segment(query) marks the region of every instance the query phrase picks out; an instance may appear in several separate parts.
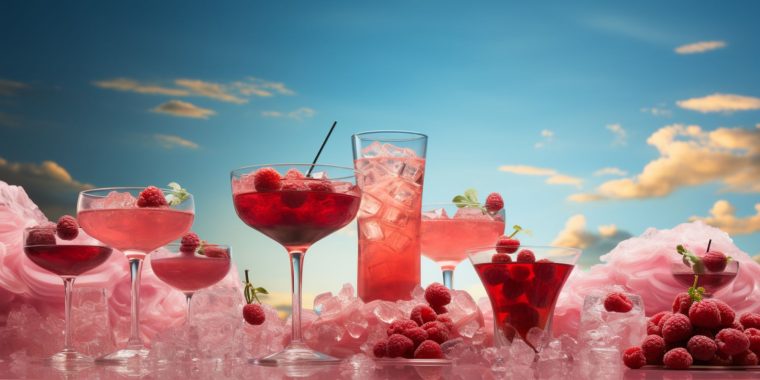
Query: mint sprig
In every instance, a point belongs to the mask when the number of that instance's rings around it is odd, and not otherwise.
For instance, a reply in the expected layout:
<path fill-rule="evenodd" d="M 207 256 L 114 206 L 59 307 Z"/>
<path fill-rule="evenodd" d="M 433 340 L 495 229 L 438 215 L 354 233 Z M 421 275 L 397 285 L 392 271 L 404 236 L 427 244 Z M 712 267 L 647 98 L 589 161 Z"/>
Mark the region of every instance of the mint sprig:
<path fill-rule="evenodd" d="M 677 245 L 677 252 L 684 257 L 682 259 L 684 264 L 691 267 L 695 274 L 700 274 L 704 273 L 705 269 L 704 264 L 701 258 L 688 250 L 682 245 Z"/>
<path fill-rule="evenodd" d="M 172 190 L 170 194 L 166 196 L 167 201 L 170 206 L 176 206 L 180 204 L 186 200 L 190 197 L 190 193 L 186 189 L 182 188 L 179 184 L 175 182 L 170 182 L 167 186 Z"/>
<path fill-rule="evenodd" d="M 694 275 L 694 282 L 692 286 L 688 290 L 689 297 L 690 297 L 692 301 L 697 302 L 701 301 L 703 299 L 705 291 L 704 287 L 697 287 L 698 281 L 698 275 Z"/>
<path fill-rule="evenodd" d="M 249 276 L 247 268 L 244 272 L 245 272 L 244 290 L 244 294 L 247 304 L 251 304 L 254 300 L 259 303 L 261 302 L 256 294 L 262 294 L 269 295 L 268 291 L 262 287 L 254 287 L 249 280 Z"/>
<path fill-rule="evenodd" d="M 477 191 L 471 188 L 464 191 L 464 195 L 456 195 L 451 201 L 459 208 L 466 208 L 464 207 L 473 208 L 477 208 L 481 210 L 485 214 L 487 211 L 479 201 Z"/>

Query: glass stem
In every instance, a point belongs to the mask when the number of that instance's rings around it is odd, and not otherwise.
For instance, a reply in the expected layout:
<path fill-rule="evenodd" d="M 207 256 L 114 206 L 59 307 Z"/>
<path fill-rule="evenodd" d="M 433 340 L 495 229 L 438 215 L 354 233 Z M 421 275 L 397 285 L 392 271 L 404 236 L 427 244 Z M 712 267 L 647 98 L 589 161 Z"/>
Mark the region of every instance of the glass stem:
<path fill-rule="evenodd" d="M 63 277 L 65 296 L 65 323 L 64 346 L 63 351 L 68 352 L 73 350 L 71 339 L 71 304 L 73 285 L 75 277 Z"/>
<path fill-rule="evenodd" d="M 443 283 L 446 288 L 453 290 L 453 272 L 455 272 L 451 269 L 443 269 Z"/>
<path fill-rule="evenodd" d="M 128 343 L 128 347 L 142 347 L 143 343 L 140 334 L 139 307 L 141 274 L 143 263 L 143 258 L 133 258 L 129 260 L 131 280 L 131 328 L 130 337 Z"/>
<path fill-rule="evenodd" d="M 305 252 L 297 251 L 290 251 L 289 254 L 291 261 L 291 274 L 292 296 L 292 311 L 291 315 L 292 331 L 291 345 L 301 343 L 302 339 L 301 326 L 301 315 L 302 301 L 301 297 L 302 287 L 302 280 L 303 260 Z"/>
<path fill-rule="evenodd" d="M 189 292 L 187 293 L 185 293 L 187 306 L 187 311 L 185 325 L 188 326 L 190 325 L 190 313 L 191 299 L 193 295 L 193 293 Z"/>

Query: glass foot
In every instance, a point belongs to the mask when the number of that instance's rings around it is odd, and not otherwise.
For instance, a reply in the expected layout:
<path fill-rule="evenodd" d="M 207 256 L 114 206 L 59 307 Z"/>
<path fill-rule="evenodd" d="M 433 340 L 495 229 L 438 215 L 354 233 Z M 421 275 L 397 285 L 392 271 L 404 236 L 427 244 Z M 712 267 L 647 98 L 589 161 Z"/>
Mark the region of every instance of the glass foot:
<path fill-rule="evenodd" d="M 128 347 L 114 352 L 104 356 L 97 359 L 96 360 L 97 363 L 109 365 L 110 364 L 121 364 L 126 362 L 132 359 L 146 359 L 149 353 L 149 349 L 143 346 L 137 347 Z"/>
<path fill-rule="evenodd" d="M 283 366 L 304 365 L 308 366 L 321 365 L 331 365 L 341 363 L 340 359 L 331 356 L 311 349 L 303 343 L 299 344 L 291 344 L 282 351 L 254 361 L 257 364 L 267 366 Z"/>
<path fill-rule="evenodd" d="M 94 359 L 91 357 L 73 350 L 63 350 L 46 359 L 44 363 L 60 370 L 70 370 L 74 371 L 80 369 L 92 366 L 94 365 Z"/>

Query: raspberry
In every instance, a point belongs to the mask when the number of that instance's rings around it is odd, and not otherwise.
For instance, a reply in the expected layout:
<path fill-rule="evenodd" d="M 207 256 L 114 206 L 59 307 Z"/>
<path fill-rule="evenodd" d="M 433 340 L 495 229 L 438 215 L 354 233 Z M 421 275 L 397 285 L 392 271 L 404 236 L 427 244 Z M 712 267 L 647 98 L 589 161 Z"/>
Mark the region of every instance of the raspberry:
<path fill-rule="evenodd" d="M 436 313 L 437 315 L 448 313 L 448 309 L 444 306 L 434 306 L 432 307 Z"/>
<path fill-rule="evenodd" d="M 507 269 L 503 266 L 490 266 L 485 269 L 482 273 L 482 277 L 484 281 L 488 284 L 492 285 L 496 285 L 502 283 L 506 279 L 507 275 Z M 503 255 L 509 258 L 506 254 Z"/>
<path fill-rule="evenodd" d="M 216 245 L 204 245 L 202 254 L 210 258 L 225 258 L 229 256 L 226 250 Z"/>
<path fill-rule="evenodd" d="M 497 240 L 496 247 L 496 251 L 499 253 L 506 253 L 510 254 L 516 252 L 520 245 L 520 241 L 517 239 L 511 238 L 507 236 L 502 236 Z"/>
<path fill-rule="evenodd" d="M 733 360 L 733 365 L 740 366 L 754 366 L 758 365 L 758 356 L 754 352 L 750 351 L 745 351 L 745 352 L 732 356 Z"/>
<path fill-rule="evenodd" d="M 409 338 L 413 341 L 415 347 L 419 346 L 422 342 L 428 339 L 428 333 L 423 328 L 419 327 L 416 327 L 406 330 L 401 334 Z"/>
<path fill-rule="evenodd" d="M 412 340 L 405 336 L 400 334 L 392 334 L 388 339 L 386 346 L 386 356 L 390 358 L 404 357 L 408 358 L 412 357 L 414 348 L 414 344 Z"/>
<path fill-rule="evenodd" d="M 421 343 L 419 347 L 415 350 L 414 355 L 414 359 L 442 359 L 444 356 L 440 345 L 436 342 L 428 340 Z"/>
<path fill-rule="evenodd" d="M 510 299 L 514 299 L 518 297 L 524 293 L 527 284 L 523 282 L 518 281 L 510 277 L 506 277 L 503 282 L 502 292 L 506 298 Z"/>
<path fill-rule="evenodd" d="M 324 180 L 320 180 L 318 181 L 309 181 L 308 185 L 309 189 L 309 190 L 317 192 L 334 192 L 334 189 L 332 185 L 329 181 Z"/>
<path fill-rule="evenodd" d="M 647 335 L 654 335 L 661 336 L 661 331 L 660 327 L 656 324 L 650 321 L 647 324 Z"/>
<path fill-rule="evenodd" d="M 745 329 L 743 325 L 739 322 L 735 320 L 732 324 L 731 328 L 738 329 L 736 330 L 744 331 Z"/>
<path fill-rule="evenodd" d="M 604 300 L 604 304 L 605 310 L 609 312 L 613 312 L 626 313 L 632 310 L 633 304 L 628 298 L 625 294 L 618 292 L 614 292 L 608 294 Z"/>
<path fill-rule="evenodd" d="M 702 335 L 693 335 L 689 340 L 687 344 L 687 349 L 694 359 L 706 361 L 710 360 L 714 356 L 717 349 L 717 345 L 713 340 L 706 336 Z"/>
<path fill-rule="evenodd" d="M 258 304 L 246 304 L 243 308 L 243 316 L 246 322 L 252 325 L 260 325 L 264 323 L 266 319 L 266 315 L 262 306 Z"/>
<path fill-rule="evenodd" d="M 711 251 L 702 256 L 702 261 L 706 269 L 713 272 L 723 272 L 727 265 L 728 259 L 724 253 L 717 251 Z"/>
<path fill-rule="evenodd" d="M 662 327 L 662 334 L 665 341 L 669 343 L 683 341 L 689 338 L 692 332 L 692 326 L 688 317 L 682 314 L 674 314 L 665 321 Z"/>
<path fill-rule="evenodd" d="M 168 206 L 166 199 L 162 191 L 158 188 L 154 186 L 149 186 L 142 190 L 139 194 L 137 201 L 137 206 L 143 208 L 147 207 L 154 208 Z"/>
<path fill-rule="evenodd" d="M 722 366 L 728 366 L 732 364 L 732 356 L 730 355 L 725 354 L 719 351 L 716 351 L 716 353 L 714 357 L 707 363 L 711 365 Z"/>
<path fill-rule="evenodd" d="M 449 339 L 449 331 L 447 327 L 439 322 L 434 322 L 435 324 L 424 329 L 428 335 L 428 339 L 436 342 L 442 344 Z"/>
<path fill-rule="evenodd" d="M 672 309 L 673 313 L 680 313 L 688 316 L 689 309 L 693 301 L 688 293 L 683 292 L 678 294 L 675 299 L 673 303 Z"/>
<path fill-rule="evenodd" d="M 412 309 L 410 319 L 417 323 L 418 326 L 421 326 L 427 322 L 434 321 L 437 316 L 436 312 L 428 306 L 424 305 L 418 305 Z"/>
<path fill-rule="evenodd" d="M 743 331 L 747 335 L 750 345 L 749 349 L 757 354 L 760 354 L 760 329 L 753 328 L 749 328 Z"/>
<path fill-rule="evenodd" d="M 623 356 L 623 361 L 626 366 L 632 369 L 637 369 L 643 367 L 647 362 L 641 347 L 636 346 L 628 348 L 624 351 Z"/>
<path fill-rule="evenodd" d="M 687 369 L 693 364 L 693 359 L 687 350 L 683 348 L 679 347 L 680 348 L 675 348 L 669 351 L 664 355 L 663 362 L 666 368 L 675 369 Z"/>
<path fill-rule="evenodd" d="M 716 328 L 720 326 L 721 322 L 720 312 L 719 311 L 717 305 L 710 300 L 701 300 L 703 301 L 694 302 L 689 309 L 688 314 L 690 320 L 693 326 L 697 327 L 712 328 Z"/>
<path fill-rule="evenodd" d="M 512 261 L 511 257 L 506 253 L 502 252 L 501 252 L 492 256 L 492 262 L 495 263 L 511 263 Z M 498 247 L 497 250 L 498 252 Z"/>
<path fill-rule="evenodd" d="M 297 183 L 291 182 L 284 182 L 282 185 L 281 190 L 284 190 L 279 194 L 283 204 L 290 208 L 297 208 L 301 206 L 306 202 L 308 195 L 307 193 L 303 192 L 304 188 Z"/>
<path fill-rule="evenodd" d="M 716 299 L 711 299 L 716 305 L 719 311 L 720 317 L 720 327 L 725 328 L 732 327 L 736 316 L 734 310 L 728 305 L 724 302 L 720 300 Z"/>
<path fill-rule="evenodd" d="M 555 275 L 556 270 L 553 262 L 548 259 L 542 259 L 538 260 L 534 266 L 535 276 L 543 280 L 551 280 Z"/>
<path fill-rule="evenodd" d="M 79 230 L 79 226 L 76 219 L 69 215 L 65 215 L 59 218 L 56 226 L 56 230 L 59 237 L 64 240 L 72 240 L 78 236 Z"/>
<path fill-rule="evenodd" d="M 443 306 L 448 305 L 451 301 L 451 294 L 448 288 L 443 285 L 439 283 L 434 283 L 429 285 L 425 291 L 425 299 L 432 307 Z"/>
<path fill-rule="evenodd" d="M 665 342 L 661 336 L 655 335 L 648 335 L 644 340 L 641 345 L 642 350 L 648 364 L 657 365 L 662 363 L 663 356 L 665 352 Z"/>
<path fill-rule="evenodd" d="M 181 241 L 180 252 L 193 253 L 200 244 L 200 240 L 199 236 L 195 233 L 189 232 L 182 237 Z"/>
<path fill-rule="evenodd" d="M 536 261 L 533 251 L 532 251 L 528 249 L 523 249 L 518 253 L 516 262 L 519 262 L 532 263 Z"/>
<path fill-rule="evenodd" d="M 735 355 L 746 351 L 750 346 L 750 342 L 748 336 L 744 334 L 744 332 L 731 328 L 721 329 L 716 336 L 716 341 L 718 349 L 721 352 L 728 355 Z"/>
<path fill-rule="evenodd" d="M 741 315 L 739 321 L 744 328 L 753 328 L 760 329 L 760 314 L 756 313 L 746 313 Z"/>
<path fill-rule="evenodd" d="M 290 168 L 286 173 L 284 177 L 286 179 L 304 179 L 305 175 L 297 169 L 295 168 Z"/>
<path fill-rule="evenodd" d="M 674 313 L 666 312 L 665 313 L 667 314 L 662 315 L 659 319 L 658 326 L 662 329 L 666 321 L 675 315 Z"/>
<path fill-rule="evenodd" d="M 408 329 L 420 326 L 417 323 L 411 320 L 407 319 L 398 319 L 393 321 L 386 331 L 388 336 L 395 334 L 399 334 Z"/>
<path fill-rule="evenodd" d="M 649 322 L 651 322 L 655 324 L 655 325 L 659 324 L 660 320 L 666 315 L 669 314 L 673 314 L 666 311 L 662 311 L 653 315 L 649 320 Z"/>
<path fill-rule="evenodd" d="M 532 327 L 536 327 L 539 319 L 539 315 L 535 308 L 526 303 L 519 303 L 511 306 L 509 309 L 509 314 L 507 318 L 507 322 L 518 331 L 525 333 Z"/>
<path fill-rule="evenodd" d="M 382 358 L 386 355 L 387 345 L 387 340 L 379 340 L 373 347 L 373 353 L 376 358 Z"/>
<path fill-rule="evenodd" d="M 445 315 L 440 315 L 440 313 L 436 319 L 436 321 L 442 323 L 449 331 L 453 331 L 454 327 L 453 320 L 449 317 Z"/>
<path fill-rule="evenodd" d="M 504 207 L 504 202 L 500 194 L 495 192 L 488 195 L 485 202 L 485 208 L 491 213 L 496 213 Z"/>
<path fill-rule="evenodd" d="M 280 189 L 282 180 L 280 175 L 274 168 L 268 167 L 257 169 L 257 171 L 254 174 L 254 184 L 255 190 L 260 192 L 269 191 L 276 191 Z"/>
<path fill-rule="evenodd" d="M 699 328 L 694 328 L 693 335 L 702 335 L 707 337 L 713 340 L 715 339 L 715 334 L 714 329 L 712 329 L 701 327 L 697 327 Z"/>
<path fill-rule="evenodd" d="M 55 233 L 53 229 L 30 229 L 25 243 L 27 246 L 44 245 L 56 245 Z"/>
<path fill-rule="evenodd" d="M 519 265 L 514 265 L 510 267 L 510 276 L 514 281 L 521 282 L 527 280 L 531 275 L 531 268 L 523 264 Z"/>

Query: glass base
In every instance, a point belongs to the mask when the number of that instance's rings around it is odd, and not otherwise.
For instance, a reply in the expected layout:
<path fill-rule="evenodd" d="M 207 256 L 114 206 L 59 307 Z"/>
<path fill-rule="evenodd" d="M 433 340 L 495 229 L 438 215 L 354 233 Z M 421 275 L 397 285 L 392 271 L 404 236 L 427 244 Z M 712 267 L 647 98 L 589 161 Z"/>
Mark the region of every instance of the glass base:
<path fill-rule="evenodd" d="M 89 367 L 94 365 L 94 359 L 91 357 L 73 350 L 63 350 L 55 354 L 45 360 L 45 364 L 49 365 L 55 368 L 66 371 L 69 370 L 75 371 L 84 368 Z"/>
<path fill-rule="evenodd" d="M 149 353 L 149 349 L 143 346 L 139 346 L 137 347 L 128 347 L 114 352 L 104 356 L 97 359 L 96 360 L 97 363 L 109 365 L 110 364 L 121 364 L 133 359 L 146 359 Z"/>
<path fill-rule="evenodd" d="M 331 356 L 311 349 L 303 343 L 291 344 L 282 351 L 262 358 L 255 361 L 255 364 L 266 366 L 282 366 L 303 365 L 307 366 L 322 365 L 331 365 L 340 363 L 342 360 Z"/>

